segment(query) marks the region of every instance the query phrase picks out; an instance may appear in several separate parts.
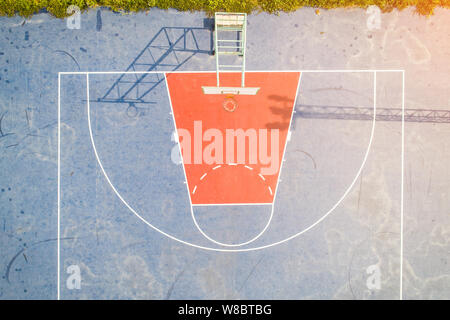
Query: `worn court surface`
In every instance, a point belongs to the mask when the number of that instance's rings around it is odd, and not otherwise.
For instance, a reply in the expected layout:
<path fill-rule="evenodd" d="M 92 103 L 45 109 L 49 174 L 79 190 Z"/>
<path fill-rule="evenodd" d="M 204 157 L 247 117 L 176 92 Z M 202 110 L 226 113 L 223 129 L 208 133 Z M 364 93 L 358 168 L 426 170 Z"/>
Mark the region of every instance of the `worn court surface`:
<path fill-rule="evenodd" d="M 176 162 L 175 126 L 165 78 L 159 73 L 139 82 L 137 77 L 120 78 L 119 74 L 88 74 L 62 74 L 60 80 L 61 141 L 60 174 L 60 251 L 57 250 L 58 72 L 87 71 L 125 71 L 131 64 L 139 70 L 146 70 L 166 52 L 160 47 L 166 36 L 174 43 L 186 30 L 194 32 L 198 46 L 166 56 L 154 70 L 214 71 L 215 63 L 211 51 L 211 35 L 204 15 L 154 10 L 147 14 L 121 16 L 107 11 L 92 11 L 81 16 L 81 30 L 68 30 L 65 22 L 40 14 L 25 22 L 20 18 L 0 19 L 0 131 L 1 298 L 58 298 L 58 257 L 61 299 L 149 298 L 236 299 L 337 299 L 385 299 L 450 298 L 449 188 L 450 128 L 449 106 L 450 11 L 438 10 L 429 20 L 408 10 L 381 15 L 381 29 L 370 31 L 366 25 L 367 16 L 363 10 L 335 10 L 316 15 L 312 9 L 302 9 L 295 13 L 276 16 L 262 14 L 249 16 L 247 69 L 252 70 L 405 69 L 405 107 L 427 115 L 419 118 L 406 117 L 405 129 L 403 230 L 401 226 L 402 126 L 397 113 L 402 107 L 402 73 L 377 72 L 375 93 L 373 72 L 302 74 L 279 183 L 275 199 L 271 224 L 258 240 L 242 247 L 224 247 L 207 240 L 194 225 L 182 166 Z M 271 213 L 266 206 L 244 207 L 199 207 L 194 210 L 196 220 L 206 234 L 223 243 L 242 243 L 261 232 Z M 79 265 L 82 279 L 80 290 L 69 290 L 66 285 L 68 266 Z M 378 265 L 381 277 L 380 289 L 367 288 L 367 267 Z M 275 117 L 266 127 L 289 127 L 289 116 L 272 107 Z M 117 96 L 114 85 L 120 79 L 120 85 L 140 84 L 126 96 Z M 184 243 L 172 239 L 151 228 L 143 220 Z M 376 97 L 377 121 L 371 119 Z M 273 105 L 294 102 L 278 98 Z M 139 94 L 142 103 L 129 104 Z M 242 252 L 226 252 L 222 250 L 249 249 Z"/>

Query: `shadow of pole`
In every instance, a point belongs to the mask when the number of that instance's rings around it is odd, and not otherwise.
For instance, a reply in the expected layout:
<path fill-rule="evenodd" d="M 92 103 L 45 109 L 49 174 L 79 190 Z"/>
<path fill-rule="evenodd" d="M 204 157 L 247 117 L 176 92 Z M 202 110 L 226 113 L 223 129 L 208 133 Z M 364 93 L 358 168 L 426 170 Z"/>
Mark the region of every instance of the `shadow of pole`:
<path fill-rule="evenodd" d="M 311 105 L 296 105 L 294 116 L 299 118 L 322 119 L 362 120 L 373 121 L 373 107 L 357 107 L 335 106 Z M 420 109 L 405 109 L 404 120 L 407 122 L 434 123 L 450 123 L 450 110 Z M 381 108 L 377 107 L 376 114 L 376 121 L 402 121 L 402 108 Z"/>
<path fill-rule="evenodd" d="M 373 107 L 336 106 L 312 105 L 297 104 L 292 115 L 292 130 L 295 130 L 296 123 L 295 119 L 299 118 L 308 119 L 352 120 L 353 121 L 373 121 Z M 426 109 L 404 109 L 404 122 L 429 123 L 450 123 L 450 110 Z M 376 112 L 376 121 L 402 122 L 402 108 L 383 108 L 377 107 Z M 266 124 L 267 128 L 272 129 L 276 128 L 281 129 L 285 129 L 289 127 L 290 119 L 290 109 L 288 113 L 285 109 L 271 107 L 272 113 L 280 117 L 279 122 L 271 122 Z M 293 101 L 280 99 L 274 99 L 288 103 Z"/>

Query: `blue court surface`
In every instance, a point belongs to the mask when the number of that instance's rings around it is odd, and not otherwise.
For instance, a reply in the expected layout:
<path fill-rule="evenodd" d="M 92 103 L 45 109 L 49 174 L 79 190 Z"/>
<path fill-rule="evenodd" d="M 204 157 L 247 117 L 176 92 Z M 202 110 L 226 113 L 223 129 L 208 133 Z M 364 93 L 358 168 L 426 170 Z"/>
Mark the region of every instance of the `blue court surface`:
<path fill-rule="evenodd" d="M 0 17 L 0 299 L 450 299 L 450 221 L 449 217 L 450 99 L 450 41 L 450 11 L 438 10 L 429 18 L 416 16 L 411 9 L 380 14 L 380 26 L 369 26 L 366 11 L 359 9 L 323 11 L 319 16 L 309 7 L 293 13 L 276 15 L 256 14 L 248 15 L 246 65 L 247 73 L 300 73 L 294 98 L 272 95 L 265 100 L 271 113 L 263 128 L 285 131 L 276 179 L 260 175 L 233 176 L 234 168 L 227 172 L 225 187 L 214 181 L 201 190 L 200 180 L 211 181 L 215 166 L 200 177 L 197 190 L 189 180 L 190 170 L 180 155 L 180 129 L 175 120 L 192 116 L 189 110 L 177 114 L 176 87 L 169 87 L 171 76 L 215 75 L 213 19 L 200 13 L 152 10 L 148 13 L 123 15 L 100 9 L 81 14 L 79 28 L 41 13 L 29 19 Z M 199 205 L 192 202 L 196 191 L 225 196 L 253 179 L 270 187 L 271 203 L 218 203 Z M 221 105 L 212 105 L 209 116 L 253 123 L 260 115 L 255 107 L 254 116 L 239 117 L 246 105 L 236 96 L 238 105 L 235 112 L 224 111 Z"/>

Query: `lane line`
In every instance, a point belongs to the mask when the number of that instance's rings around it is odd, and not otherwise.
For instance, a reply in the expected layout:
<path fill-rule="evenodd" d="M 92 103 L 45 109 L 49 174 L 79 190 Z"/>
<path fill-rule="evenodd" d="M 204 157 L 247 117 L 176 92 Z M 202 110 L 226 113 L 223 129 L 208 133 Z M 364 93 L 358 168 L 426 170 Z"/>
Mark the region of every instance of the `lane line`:
<path fill-rule="evenodd" d="M 215 203 L 213 204 L 193 204 L 193 206 L 246 206 L 250 205 L 254 206 L 271 205 L 273 204 L 271 203 Z"/>
<path fill-rule="evenodd" d="M 180 139 L 177 139 L 177 141 L 179 152 L 181 159 L 181 164 L 183 169 L 184 177 L 188 194 L 190 207 L 192 208 L 192 202 L 190 190 L 185 167 L 184 163 L 184 159 L 182 154 L 182 150 L 181 146 Z M 171 114 L 174 126 L 174 129 L 178 136 L 178 130 L 174 114 L 174 112 L 171 99 L 170 91 L 167 79 L 166 73 L 164 72 L 163 72 L 165 80 L 166 88 L 169 101 L 170 108 L 171 110 Z"/>
<path fill-rule="evenodd" d="M 402 75 L 402 112 L 401 141 L 401 188 L 400 221 L 400 300 L 403 300 L 403 253 L 404 255 L 403 248 L 403 241 L 404 219 L 404 169 L 405 147 L 405 73 L 403 70 Z"/>
<path fill-rule="evenodd" d="M 281 176 L 284 162 L 286 161 L 285 157 L 288 141 L 287 136 L 286 138 L 283 153 L 282 159 L 278 175 L 277 183 L 275 187 L 275 193 L 273 201 L 273 203 L 275 203 L 278 192 L 278 187 L 281 180 Z M 291 115 L 288 128 L 288 135 L 291 130 L 292 123 L 296 104 L 300 89 L 300 86 L 302 78 L 303 73 L 300 73 L 297 86 L 297 90 L 295 96 L 293 104 L 292 109 Z"/>
<path fill-rule="evenodd" d="M 61 128 L 61 123 L 60 119 L 61 111 L 60 103 L 61 79 L 61 74 L 58 73 L 58 92 L 57 109 L 58 123 L 57 128 L 58 126 L 57 143 L 57 300 L 60 300 L 60 206 L 61 202 L 60 200 L 61 196 L 60 189 L 61 181 L 60 183 L 61 177 L 60 172 L 61 164 L 60 166 L 61 156 L 61 150 L 60 146 L 61 142 L 61 136 L 60 132 Z"/>
<path fill-rule="evenodd" d="M 287 70 L 258 70 L 246 71 L 246 73 L 255 73 L 262 72 L 260 73 L 273 72 L 288 72 L 311 73 L 362 73 L 385 72 L 404 72 L 404 69 L 334 69 L 314 70 L 310 69 L 302 70 L 297 70 L 289 69 Z M 80 75 L 89 74 L 127 74 L 158 74 L 167 74 L 176 73 L 180 74 L 185 73 L 210 73 L 214 74 L 216 73 L 215 69 L 210 71 L 79 71 L 63 72 L 59 72 L 59 74 L 66 74 L 73 75 L 82 74 Z M 240 73 L 239 72 L 228 70 L 220 72 L 236 73 Z"/>

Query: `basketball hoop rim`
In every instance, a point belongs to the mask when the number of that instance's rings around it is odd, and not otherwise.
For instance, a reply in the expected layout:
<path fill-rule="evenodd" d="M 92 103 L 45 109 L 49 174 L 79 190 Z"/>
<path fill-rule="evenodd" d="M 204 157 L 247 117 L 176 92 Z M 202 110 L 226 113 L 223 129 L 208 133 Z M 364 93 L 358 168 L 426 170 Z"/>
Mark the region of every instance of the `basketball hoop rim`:
<path fill-rule="evenodd" d="M 230 112 L 234 112 L 236 109 L 238 105 L 237 101 L 236 100 L 233 95 L 227 95 L 224 99 L 222 105 L 225 110 L 226 111 Z M 227 105 L 230 103 L 232 103 L 232 108 L 228 108 Z"/>

